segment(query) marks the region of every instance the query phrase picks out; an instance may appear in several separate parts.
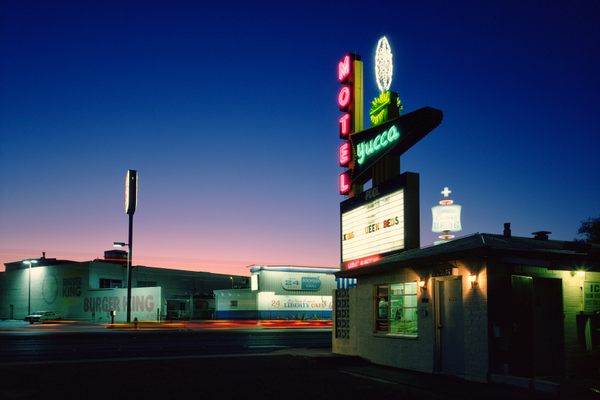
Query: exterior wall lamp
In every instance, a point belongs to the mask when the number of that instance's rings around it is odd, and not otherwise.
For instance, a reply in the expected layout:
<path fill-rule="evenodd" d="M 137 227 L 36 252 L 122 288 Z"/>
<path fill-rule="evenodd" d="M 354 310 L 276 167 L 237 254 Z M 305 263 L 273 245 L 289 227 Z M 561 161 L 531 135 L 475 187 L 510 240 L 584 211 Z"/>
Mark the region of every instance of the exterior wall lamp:
<path fill-rule="evenodd" d="M 426 281 L 424 280 L 419 280 L 418 283 L 418 285 L 422 292 L 427 290 Z"/>
<path fill-rule="evenodd" d="M 468 278 L 470 283 L 471 283 L 471 287 L 474 288 L 478 286 L 477 276 L 474 274 L 470 274 Z"/>

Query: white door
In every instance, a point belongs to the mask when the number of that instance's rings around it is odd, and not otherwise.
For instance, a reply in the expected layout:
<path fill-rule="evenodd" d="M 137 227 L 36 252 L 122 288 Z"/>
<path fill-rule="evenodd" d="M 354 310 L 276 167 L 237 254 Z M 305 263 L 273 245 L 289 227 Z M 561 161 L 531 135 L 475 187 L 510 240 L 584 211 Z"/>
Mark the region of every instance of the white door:
<path fill-rule="evenodd" d="M 438 280 L 436 286 L 437 287 L 436 294 L 438 311 L 437 316 L 437 340 L 438 362 L 438 368 L 440 372 L 455 375 L 464 375 L 464 329 L 462 295 L 462 278 L 457 279 L 443 280 Z"/>

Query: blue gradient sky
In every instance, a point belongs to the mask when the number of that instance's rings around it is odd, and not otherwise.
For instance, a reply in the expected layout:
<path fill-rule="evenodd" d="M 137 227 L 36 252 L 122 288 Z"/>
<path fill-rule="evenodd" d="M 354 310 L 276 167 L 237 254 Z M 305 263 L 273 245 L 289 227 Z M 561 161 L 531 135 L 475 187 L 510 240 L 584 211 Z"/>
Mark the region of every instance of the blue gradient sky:
<path fill-rule="evenodd" d="M 400 94 L 407 112 L 428 105 L 444 110 L 443 124 L 402 157 L 402 170 L 421 174 L 421 245 L 432 244 L 430 207 L 437 203 L 443 186 L 451 186 L 454 200 L 463 206 L 463 233 L 500 233 L 504 222 L 512 222 L 514 234 L 528 236 L 532 231 L 546 229 L 557 239 L 574 239 L 581 219 L 600 215 L 599 121 L 600 101 L 599 3 L 594 1 L 410 2 L 315 2 L 278 3 L 229 2 L 210 6 L 198 1 L 149 2 L 107 1 L 37 2 L 6 0 L 0 4 L 0 263 L 41 255 L 82 260 L 97 258 L 116 241 L 127 240 L 127 218 L 123 210 L 124 175 L 128 167 L 140 171 L 139 207 L 135 217 L 134 263 L 228 273 L 245 273 L 248 264 L 288 264 L 334 266 L 339 264 L 339 209 L 337 151 L 337 62 L 348 50 L 361 54 L 365 62 L 365 99 L 377 96 L 372 62 L 378 37 L 387 35 L 394 53 L 395 71 L 392 88 Z"/>

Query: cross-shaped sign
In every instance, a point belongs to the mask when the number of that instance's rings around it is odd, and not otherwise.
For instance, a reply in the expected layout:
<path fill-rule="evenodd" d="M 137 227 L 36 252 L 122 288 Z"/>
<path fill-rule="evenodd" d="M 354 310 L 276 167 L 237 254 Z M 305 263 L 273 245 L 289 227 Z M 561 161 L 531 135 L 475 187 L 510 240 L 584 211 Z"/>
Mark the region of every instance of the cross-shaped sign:
<path fill-rule="evenodd" d="M 452 191 L 447 187 L 445 187 L 441 193 L 446 199 Z"/>

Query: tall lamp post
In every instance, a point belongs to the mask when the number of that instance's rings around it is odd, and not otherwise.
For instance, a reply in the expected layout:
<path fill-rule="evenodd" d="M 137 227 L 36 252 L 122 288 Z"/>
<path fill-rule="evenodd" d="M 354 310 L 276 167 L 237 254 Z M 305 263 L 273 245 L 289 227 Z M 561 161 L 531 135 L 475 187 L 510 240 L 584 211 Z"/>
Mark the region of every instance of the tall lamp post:
<path fill-rule="evenodd" d="M 32 314 L 31 313 L 31 268 L 32 264 L 36 264 L 39 262 L 36 260 L 24 260 L 23 263 L 28 265 L 29 266 L 28 271 L 28 315 Z"/>
<path fill-rule="evenodd" d="M 128 249 L 127 274 L 127 305 L 126 322 L 131 323 L 131 301 L 132 279 L 132 252 L 133 244 L 132 246 L 133 228 L 133 218 L 137 205 L 138 183 L 137 174 L 137 170 L 128 170 L 126 175 L 125 198 L 125 211 L 129 218 Z"/>

